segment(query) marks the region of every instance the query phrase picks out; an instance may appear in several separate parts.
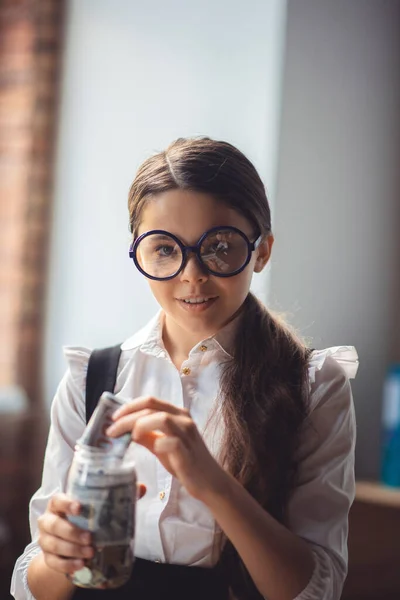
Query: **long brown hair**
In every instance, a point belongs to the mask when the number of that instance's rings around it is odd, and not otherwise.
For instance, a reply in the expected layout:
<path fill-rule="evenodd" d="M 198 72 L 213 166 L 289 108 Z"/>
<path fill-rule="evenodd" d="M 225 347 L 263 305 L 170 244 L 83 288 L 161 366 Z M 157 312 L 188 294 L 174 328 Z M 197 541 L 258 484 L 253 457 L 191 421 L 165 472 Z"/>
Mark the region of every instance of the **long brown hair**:
<path fill-rule="evenodd" d="M 243 307 L 234 339 L 233 358 L 223 365 L 220 386 L 220 396 L 225 427 L 221 451 L 221 460 L 225 467 L 271 515 L 281 522 L 285 523 L 285 510 L 295 483 L 297 467 L 295 456 L 301 426 L 307 412 L 308 389 L 307 366 L 309 351 L 284 322 L 274 316 L 249 292 Z M 131 187 L 128 201 L 131 233 L 136 235 L 143 208 L 150 197 L 172 189 L 187 189 L 208 193 L 244 215 L 262 236 L 271 234 L 271 216 L 264 186 L 254 166 L 240 151 L 228 143 L 207 138 L 176 139 L 165 151 L 148 158 L 141 166 Z M 261 597 L 233 545 L 227 540 L 222 551 L 220 566 L 228 575 L 231 591 L 237 598 L 249 600 Z"/>

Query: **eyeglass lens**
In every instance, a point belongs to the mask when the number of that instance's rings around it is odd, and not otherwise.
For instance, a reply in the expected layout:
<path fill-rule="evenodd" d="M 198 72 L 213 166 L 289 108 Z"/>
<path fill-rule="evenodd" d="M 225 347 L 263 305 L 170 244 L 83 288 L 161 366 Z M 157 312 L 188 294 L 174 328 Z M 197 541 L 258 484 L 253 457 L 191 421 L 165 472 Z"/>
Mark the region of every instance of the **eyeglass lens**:
<path fill-rule="evenodd" d="M 217 274 L 228 275 L 237 271 L 245 264 L 248 258 L 249 249 L 246 239 L 236 232 L 229 229 L 222 229 L 209 233 L 203 240 L 199 250 L 201 260 L 208 270 Z M 155 233 L 146 236 L 141 240 L 136 249 L 136 258 L 142 270 L 150 276 L 160 278 L 170 277 L 177 273 L 183 264 L 184 256 L 180 245 L 168 234 Z"/>

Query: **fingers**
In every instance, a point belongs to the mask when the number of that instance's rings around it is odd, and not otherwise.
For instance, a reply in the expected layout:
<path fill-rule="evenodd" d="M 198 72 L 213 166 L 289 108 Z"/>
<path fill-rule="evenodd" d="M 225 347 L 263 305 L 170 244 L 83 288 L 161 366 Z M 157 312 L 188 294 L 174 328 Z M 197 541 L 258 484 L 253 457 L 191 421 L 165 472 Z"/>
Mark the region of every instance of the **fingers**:
<path fill-rule="evenodd" d="M 66 494 L 60 493 L 52 496 L 47 506 L 47 511 L 62 516 L 69 514 L 74 515 L 79 515 L 80 507 L 79 503 Z"/>
<path fill-rule="evenodd" d="M 185 409 L 182 409 L 162 400 L 149 396 L 140 397 L 126 404 L 114 412 L 112 419 L 117 420 L 121 417 L 131 413 L 140 411 L 146 409 L 153 411 L 158 411 L 169 412 L 172 414 L 184 414 L 189 412 Z"/>
<path fill-rule="evenodd" d="M 172 452 L 175 453 L 180 452 L 185 449 L 184 445 L 181 439 L 177 437 L 163 436 L 154 441 L 153 450 L 157 455 L 168 454 Z"/>
<path fill-rule="evenodd" d="M 148 409 L 144 409 L 139 411 L 122 415 L 118 418 L 116 422 L 107 429 L 106 434 L 112 437 L 118 437 L 126 433 L 131 432 L 132 434 L 132 439 L 135 439 L 133 433 L 137 422 L 144 417 L 154 414 L 159 414 L 159 411 L 156 411 Z M 176 415 L 182 414 L 179 412 L 172 414 Z M 177 411 L 181 411 L 178 408 Z"/>
<path fill-rule="evenodd" d="M 38 518 L 38 525 L 40 533 L 45 536 L 50 535 L 74 544 L 87 545 L 91 544 L 91 536 L 90 532 L 82 530 L 71 523 L 64 518 L 52 513 L 47 513 L 47 512 Z"/>
<path fill-rule="evenodd" d="M 80 559 L 65 559 L 57 555 L 49 554 L 44 553 L 44 559 L 48 567 L 56 571 L 60 572 L 64 574 L 71 574 L 78 570 L 82 568 L 85 564 L 84 560 Z"/>
<path fill-rule="evenodd" d="M 160 413 L 164 413 L 176 416 L 181 416 L 190 418 L 190 412 L 185 408 L 180 408 L 166 402 L 153 397 L 140 397 L 118 409 L 113 415 L 114 424 L 106 430 L 106 434 L 112 437 L 119 437 L 125 433 L 132 432 L 132 439 L 137 440 L 134 436 L 134 432 L 137 421 L 145 416 Z M 151 439 L 146 441 L 151 444 Z"/>
<path fill-rule="evenodd" d="M 137 420 L 133 428 L 132 435 L 133 439 L 139 443 L 143 437 L 154 431 L 159 431 L 168 436 L 173 436 L 179 438 L 185 446 L 189 446 L 191 441 L 197 433 L 197 429 L 192 419 L 186 416 L 178 416 L 163 412 L 157 412 L 150 415 L 143 416 Z"/>
<path fill-rule="evenodd" d="M 91 533 L 75 526 L 66 519 L 66 514 L 79 514 L 80 505 L 65 494 L 56 494 L 50 499 L 45 513 L 38 518 L 39 537 L 38 542 L 42 550 L 46 564 L 51 568 L 64 573 L 72 573 L 85 565 L 84 560 L 93 557 L 95 551 L 91 545 L 92 539 Z"/>
<path fill-rule="evenodd" d="M 125 415 L 121 415 L 116 422 L 112 425 L 106 430 L 106 434 L 112 437 L 118 437 L 128 432 L 132 432 L 136 422 L 139 418 L 143 417 L 153 413 L 154 411 L 147 409 L 132 413 L 129 413 Z"/>
<path fill-rule="evenodd" d="M 112 437 L 118 437 L 130 431 L 133 440 L 143 444 L 147 447 L 152 447 L 157 436 L 154 432 L 159 431 L 166 435 L 173 435 L 194 437 L 192 436 L 198 431 L 187 409 L 182 409 L 165 402 L 152 398 L 140 398 L 116 411 L 117 419 L 112 426 L 107 429 L 106 433 Z M 148 407 L 140 410 L 137 408 L 145 405 Z M 161 406 L 168 409 L 163 411 Z"/>
<path fill-rule="evenodd" d="M 94 554 L 94 550 L 92 546 L 86 545 L 82 545 L 78 543 L 73 543 L 66 540 L 47 533 L 41 533 L 39 541 L 41 547 L 44 553 L 47 553 L 52 555 L 56 555 L 65 559 L 79 559 L 92 558 Z"/>
<path fill-rule="evenodd" d="M 83 530 L 68 522 L 64 515 L 69 513 L 73 504 L 77 505 L 78 511 L 74 506 L 74 512 L 79 513 L 79 503 L 74 502 L 70 497 L 64 494 L 58 494 L 50 499 L 45 513 L 38 518 L 39 536 L 38 542 L 43 552 L 44 559 L 48 567 L 65 574 L 71 574 L 85 566 L 87 560 L 94 556 L 94 548 L 90 545 L 92 541 L 91 533 Z M 143 497 L 146 492 L 146 486 L 141 483 L 137 483 L 137 494 L 139 499 Z"/>

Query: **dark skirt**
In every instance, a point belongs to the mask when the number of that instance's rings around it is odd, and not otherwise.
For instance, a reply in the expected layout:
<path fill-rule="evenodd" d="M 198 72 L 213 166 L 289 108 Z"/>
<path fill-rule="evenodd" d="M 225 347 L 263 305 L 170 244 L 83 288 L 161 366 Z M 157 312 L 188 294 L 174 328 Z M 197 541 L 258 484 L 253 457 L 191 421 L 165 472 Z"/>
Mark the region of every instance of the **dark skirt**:
<path fill-rule="evenodd" d="M 108 590 L 94 590 L 82 588 L 77 588 L 73 596 L 73 600 L 100 600 L 104 599 L 129 600 L 229 600 L 228 588 L 218 568 L 204 568 L 158 563 L 136 558 L 130 580 L 119 588 Z"/>

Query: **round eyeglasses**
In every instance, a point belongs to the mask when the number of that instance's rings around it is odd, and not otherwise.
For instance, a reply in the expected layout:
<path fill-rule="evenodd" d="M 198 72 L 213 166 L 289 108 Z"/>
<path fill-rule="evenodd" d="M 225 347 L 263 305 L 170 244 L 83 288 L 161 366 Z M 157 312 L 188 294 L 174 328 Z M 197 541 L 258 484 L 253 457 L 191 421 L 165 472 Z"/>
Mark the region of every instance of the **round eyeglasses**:
<path fill-rule="evenodd" d="M 186 264 L 189 252 L 193 252 L 206 272 L 219 277 L 230 277 L 238 274 L 246 267 L 250 260 L 252 252 L 256 249 L 261 241 L 261 235 L 252 243 L 245 234 L 237 228 L 228 226 L 219 226 L 205 232 L 194 246 L 185 246 L 175 235 L 163 230 L 151 230 L 139 236 L 130 247 L 129 254 L 139 271 L 149 279 L 158 280 L 170 280 L 180 273 Z"/>

